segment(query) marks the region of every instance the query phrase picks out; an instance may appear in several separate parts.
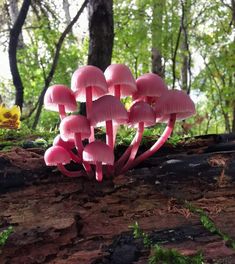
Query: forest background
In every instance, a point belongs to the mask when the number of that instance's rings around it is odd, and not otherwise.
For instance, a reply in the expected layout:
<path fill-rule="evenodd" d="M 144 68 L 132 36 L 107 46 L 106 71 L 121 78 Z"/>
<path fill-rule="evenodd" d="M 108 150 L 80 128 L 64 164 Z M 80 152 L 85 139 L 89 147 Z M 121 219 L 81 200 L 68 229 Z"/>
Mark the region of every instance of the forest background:
<path fill-rule="evenodd" d="M 176 126 L 175 133 L 180 136 L 187 136 L 216 133 L 235 132 L 235 0 L 99 0 L 81 1 L 59 0 L 55 1 L 47 0 L 0 0 L 1 11 L 0 16 L 0 72 L 0 100 L 8 106 L 19 105 L 22 111 L 22 127 L 55 130 L 59 122 L 58 114 L 44 110 L 42 105 L 45 92 L 50 85 L 61 83 L 70 86 L 71 75 L 78 67 L 88 64 L 96 65 L 103 70 L 111 63 L 123 63 L 130 67 L 135 78 L 147 72 L 154 72 L 163 77 L 170 89 L 181 89 L 186 91 L 193 99 L 196 104 L 197 114 L 189 120 L 181 122 Z M 128 98 L 124 103 L 129 105 Z"/>

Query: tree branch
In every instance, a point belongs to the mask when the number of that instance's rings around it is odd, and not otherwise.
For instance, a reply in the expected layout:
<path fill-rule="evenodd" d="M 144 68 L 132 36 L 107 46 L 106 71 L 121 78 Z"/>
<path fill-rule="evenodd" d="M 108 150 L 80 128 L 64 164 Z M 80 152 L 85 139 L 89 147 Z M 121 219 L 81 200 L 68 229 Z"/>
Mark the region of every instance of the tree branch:
<path fill-rule="evenodd" d="M 51 82 L 55 72 L 57 65 L 60 53 L 61 48 L 64 40 L 68 33 L 70 33 L 72 28 L 79 18 L 86 6 L 88 2 L 88 0 L 85 0 L 76 15 L 70 23 L 65 29 L 61 35 L 56 45 L 56 49 L 53 60 L 51 68 L 49 73 L 45 81 L 44 87 L 39 97 L 38 102 L 38 106 L 34 122 L 32 128 L 35 129 L 38 123 L 42 108 L 44 96 Z"/>
<path fill-rule="evenodd" d="M 16 89 L 16 93 L 15 104 L 19 106 L 22 111 L 23 103 L 24 89 L 23 85 L 18 68 L 17 61 L 17 47 L 20 33 L 21 33 L 23 25 L 25 21 L 31 2 L 31 0 L 24 0 L 18 16 L 10 32 L 9 48 L 8 52 L 9 56 L 10 70 L 12 75 L 13 81 L 13 83 Z"/>

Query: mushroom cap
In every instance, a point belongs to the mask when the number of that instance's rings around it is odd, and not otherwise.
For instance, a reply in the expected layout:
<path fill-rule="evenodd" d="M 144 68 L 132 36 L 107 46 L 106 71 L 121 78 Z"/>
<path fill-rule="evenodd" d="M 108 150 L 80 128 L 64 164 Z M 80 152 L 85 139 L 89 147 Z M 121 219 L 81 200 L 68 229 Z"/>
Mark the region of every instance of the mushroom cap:
<path fill-rule="evenodd" d="M 144 126 L 147 127 L 155 125 L 156 121 L 156 116 L 154 111 L 151 106 L 148 103 L 141 101 L 134 103 L 131 107 L 129 111 L 129 125 L 132 126 L 137 127 L 139 122 L 144 122 Z"/>
<path fill-rule="evenodd" d="M 96 100 L 97 99 L 108 92 L 107 84 L 105 79 L 104 74 L 98 67 L 90 65 L 89 65 L 78 68 L 74 73 L 73 73 L 71 81 L 71 88 L 75 95 L 76 99 L 77 100 L 81 102 L 86 102 L 86 88 L 91 87 L 92 87 L 92 100 Z"/>
<path fill-rule="evenodd" d="M 120 100 L 115 97 L 111 95 L 106 95 L 102 97 L 93 102 L 92 110 L 91 113 L 90 118 L 91 126 L 103 126 L 105 121 L 112 120 L 114 123 L 121 124 L 127 123 L 128 119 L 128 114 L 124 106 L 120 101 Z"/>
<path fill-rule="evenodd" d="M 64 85 L 59 84 L 51 86 L 47 89 L 47 90 L 44 97 L 44 108 L 50 110 L 59 112 L 58 111 L 58 105 L 64 105 L 65 108 L 65 112 L 71 112 L 76 111 L 77 108 L 77 104 L 74 96 L 72 91 L 66 86 Z"/>
<path fill-rule="evenodd" d="M 110 94 L 114 94 L 114 86 L 119 85 L 120 85 L 120 93 L 122 98 L 126 97 L 131 95 L 137 91 L 136 84 L 135 80 L 131 72 L 131 71 L 126 65 L 122 64 L 112 64 L 107 67 L 107 68 L 104 73 L 108 85 L 108 89 Z"/>
<path fill-rule="evenodd" d="M 54 139 L 53 142 L 53 146 L 60 146 L 66 149 L 69 149 L 70 150 L 75 148 L 75 145 L 74 140 L 70 139 L 72 140 L 64 141 L 61 137 L 61 135 L 57 135 Z"/>
<path fill-rule="evenodd" d="M 61 137 L 64 141 L 74 139 L 74 134 L 77 133 L 81 133 L 81 137 L 82 139 L 89 138 L 90 134 L 91 134 L 90 125 L 88 120 L 85 116 L 79 115 L 71 115 L 66 117 L 61 121 L 59 129 L 60 129 Z"/>
<path fill-rule="evenodd" d="M 137 88 L 137 92 L 133 95 L 133 100 L 135 100 L 141 97 L 147 97 L 145 96 L 152 97 L 160 97 L 166 90 L 167 92 L 167 87 L 163 80 L 159 75 L 152 73 L 146 73 L 139 77 L 136 81 Z"/>
<path fill-rule="evenodd" d="M 170 118 L 170 114 L 175 113 L 176 115 L 176 119 L 179 120 L 183 120 L 195 114 L 196 112 L 194 103 L 187 93 L 183 92 L 185 91 L 178 90 L 170 90 L 162 96 L 160 97 L 155 106 L 156 120 L 156 122 L 164 122 L 162 123 L 168 122 L 169 118 Z"/>
<path fill-rule="evenodd" d="M 113 151 L 108 145 L 103 142 L 99 141 L 93 141 L 93 142 L 86 145 L 83 151 L 83 160 L 91 164 L 95 164 L 96 162 L 100 162 L 103 164 L 113 165 L 114 163 L 114 155 Z"/>
<path fill-rule="evenodd" d="M 49 148 L 48 148 L 45 153 L 44 155 L 44 159 L 47 166 L 56 166 L 59 164 L 66 164 L 70 163 L 71 158 L 70 155 L 66 149 L 60 146 L 53 146 Z"/>

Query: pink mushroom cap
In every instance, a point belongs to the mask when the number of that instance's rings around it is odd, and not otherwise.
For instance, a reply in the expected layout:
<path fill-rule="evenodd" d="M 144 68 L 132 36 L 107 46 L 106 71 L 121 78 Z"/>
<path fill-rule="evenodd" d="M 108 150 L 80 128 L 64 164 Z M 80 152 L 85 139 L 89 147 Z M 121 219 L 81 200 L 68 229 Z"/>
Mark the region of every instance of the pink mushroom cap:
<path fill-rule="evenodd" d="M 167 94 L 166 92 L 162 97 L 160 97 L 155 107 L 156 118 L 156 122 L 160 122 L 164 123 L 168 122 L 169 119 L 171 114 L 175 113 L 176 115 L 176 120 L 183 120 L 195 114 L 196 112 L 194 103 L 187 93 L 183 92 L 185 91 L 177 90 L 168 90 Z"/>
<path fill-rule="evenodd" d="M 48 148 L 45 153 L 44 155 L 44 159 L 47 166 L 56 166 L 59 164 L 66 164 L 70 163 L 71 158 L 70 155 L 66 149 L 60 146 L 53 146 L 49 148 Z"/>
<path fill-rule="evenodd" d="M 132 105 L 129 111 L 129 125 L 132 126 L 137 127 L 140 122 L 144 122 L 144 126 L 147 127 L 155 125 L 156 121 L 156 116 L 154 111 L 151 106 L 147 103 L 142 101 L 139 101 Z"/>
<path fill-rule="evenodd" d="M 114 124 L 122 124 L 127 123 L 128 119 L 128 114 L 125 108 L 119 99 L 111 95 L 106 95 L 102 97 L 93 102 L 93 106 L 90 118 L 91 125 L 95 127 L 104 125 L 104 121 L 112 120 Z"/>
<path fill-rule="evenodd" d="M 53 111 L 59 111 L 58 106 L 59 105 L 63 105 L 65 109 L 65 112 L 71 112 L 76 111 L 77 107 L 77 104 L 74 96 L 72 91 L 68 87 L 64 85 L 58 84 L 59 85 L 54 85 L 49 87 L 46 92 L 44 98 L 44 108 Z"/>
<path fill-rule="evenodd" d="M 163 93 L 167 91 L 167 87 L 162 78 L 156 74 L 152 73 L 146 73 L 139 77 L 136 81 L 137 88 L 137 92 L 133 95 L 133 99 L 135 100 L 140 97 L 147 97 L 145 96 L 152 97 L 160 97 Z"/>
<path fill-rule="evenodd" d="M 75 144 L 73 139 L 67 140 L 69 141 L 64 141 L 61 137 L 61 135 L 57 135 L 54 139 L 53 142 L 53 146 L 60 146 L 66 149 L 73 150 L 71 149 L 75 148 Z"/>
<path fill-rule="evenodd" d="M 81 135 L 81 139 L 89 138 L 90 134 L 91 134 L 90 125 L 88 120 L 85 116 L 79 115 L 71 115 L 66 117 L 61 121 L 59 129 L 60 129 L 61 137 L 64 141 L 74 139 L 74 134 L 76 133 L 80 133 Z"/>
<path fill-rule="evenodd" d="M 81 102 L 86 102 L 86 88 L 91 87 L 92 87 L 92 99 L 95 100 L 108 92 L 107 84 L 105 79 L 104 74 L 98 67 L 90 65 L 88 65 L 80 68 L 75 71 L 72 76 L 71 83 L 71 88 L 75 94 L 76 100 L 80 101 Z"/>
<path fill-rule="evenodd" d="M 98 162 L 103 163 L 101 164 L 113 165 L 114 163 L 114 155 L 113 151 L 108 145 L 103 142 L 99 141 L 95 141 L 85 146 L 83 153 L 83 160 L 91 164 L 95 164 Z"/>
<path fill-rule="evenodd" d="M 126 97 L 131 95 L 137 91 L 136 84 L 135 80 L 131 72 L 131 71 L 126 65 L 122 64 L 112 64 L 107 67 L 107 68 L 104 73 L 108 85 L 108 89 L 110 94 L 114 94 L 114 87 L 117 85 L 121 86 L 120 87 L 120 94 L 122 98 Z"/>

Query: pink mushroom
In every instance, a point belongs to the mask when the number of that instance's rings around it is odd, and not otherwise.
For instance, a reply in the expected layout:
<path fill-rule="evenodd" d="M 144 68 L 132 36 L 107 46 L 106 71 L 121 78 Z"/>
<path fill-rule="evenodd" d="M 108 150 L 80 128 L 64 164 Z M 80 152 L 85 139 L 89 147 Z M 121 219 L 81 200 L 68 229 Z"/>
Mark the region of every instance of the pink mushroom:
<path fill-rule="evenodd" d="M 91 134 L 90 125 L 88 120 L 85 116 L 79 115 L 71 115 L 66 117 L 61 121 L 59 129 L 60 129 L 61 137 L 64 141 L 73 140 L 74 140 L 77 151 L 78 151 L 79 157 L 82 157 L 82 152 L 84 148 L 82 141 L 84 139 L 89 138 L 90 134 Z M 83 161 L 83 165 L 86 171 L 89 172 L 91 171 L 90 165 L 84 162 Z"/>
<path fill-rule="evenodd" d="M 156 106 L 155 110 L 156 112 L 157 120 L 163 122 L 168 122 L 166 128 L 161 136 L 153 146 L 135 159 L 131 165 L 132 168 L 155 153 L 165 142 L 169 137 L 173 129 L 176 120 L 181 120 L 189 117 L 195 114 L 195 106 L 193 102 L 189 96 L 185 92 L 177 90 L 170 90 L 160 97 Z"/>
<path fill-rule="evenodd" d="M 71 83 L 71 88 L 74 92 L 77 101 L 84 102 L 86 102 L 86 112 L 88 119 L 90 118 L 90 114 L 92 110 L 92 101 L 97 99 L 102 96 L 108 92 L 107 84 L 103 73 L 99 68 L 94 66 L 88 65 L 89 66 L 84 66 L 78 69 L 73 73 Z M 94 130 L 95 129 L 91 128 L 91 136 L 89 140 L 90 142 L 94 140 Z"/>
<path fill-rule="evenodd" d="M 91 164 L 94 164 L 96 167 L 96 177 L 97 181 L 102 181 L 103 178 L 102 165 L 113 165 L 114 163 L 114 156 L 113 151 L 109 146 L 102 142 L 98 141 L 95 141 L 85 146 L 83 153 L 83 160 Z"/>
<path fill-rule="evenodd" d="M 71 157 L 68 151 L 64 148 L 60 146 L 53 146 L 46 150 L 46 151 L 44 155 L 44 159 L 47 166 L 57 166 L 60 171 L 65 175 L 69 177 L 75 177 L 84 176 L 84 172 L 80 171 L 70 171 L 65 168 L 64 165 L 70 163 Z"/>
<path fill-rule="evenodd" d="M 136 84 L 135 80 L 130 70 L 126 65 L 122 64 L 112 64 L 107 67 L 107 68 L 104 73 L 108 86 L 109 93 L 113 95 L 119 99 L 125 97 L 129 96 L 136 92 L 137 91 Z"/>
<path fill-rule="evenodd" d="M 113 124 L 118 125 L 122 124 L 127 123 L 128 119 L 128 115 L 126 110 L 122 103 L 115 97 L 111 95 L 106 95 L 94 101 L 92 111 L 90 117 L 90 119 L 91 125 L 95 127 L 102 126 L 105 124 L 106 128 L 106 142 L 108 146 L 112 149 L 114 148 L 115 142 L 115 137 L 113 133 Z"/>
<path fill-rule="evenodd" d="M 68 87 L 64 85 L 58 84 L 59 85 L 54 85 L 48 88 L 45 94 L 44 99 L 44 105 L 45 109 L 46 109 L 59 112 L 60 116 L 61 120 L 62 119 L 66 116 L 66 112 L 71 112 L 76 111 L 77 107 L 77 104 L 74 96 L 72 92 Z"/>
<path fill-rule="evenodd" d="M 60 135 L 57 135 L 53 141 L 53 146 L 60 146 L 64 148 L 69 152 L 71 159 L 75 162 L 81 163 L 82 161 L 82 159 L 78 157 L 78 156 L 74 154 L 72 150 L 75 149 L 75 144 L 73 139 L 67 140 L 69 141 L 64 141 L 61 137 Z"/>
<path fill-rule="evenodd" d="M 152 73 L 146 73 L 138 78 L 136 81 L 137 88 L 137 92 L 133 95 L 133 101 L 139 101 L 141 100 L 145 101 L 151 105 L 158 98 L 165 92 L 167 91 L 167 87 L 162 78 L 156 74 Z"/>
<path fill-rule="evenodd" d="M 128 169 L 131 165 L 138 151 L 145 127 L 153 126 L 156 122 L 155 123 L 156 116 L 154 111 L 151 106 L 147 103 L 142 101 L 138 102 L 137 102 L 133 105 L 132 106 L 129 111 L 129 125 L 138 129 L 135 137 L 131 144 L 123 155 L 123 159 L 125 159 L 126 154 L 128 157 L 128 152 L 130 152 L 130 155 L 128 160 L 124 167 L 122 169 L 123 171 L 128 170 Z M 120 163 L 118 167 L 119 167 L 123 166 Z M 122 160 L 122 158 L 119 159 Z"/>

